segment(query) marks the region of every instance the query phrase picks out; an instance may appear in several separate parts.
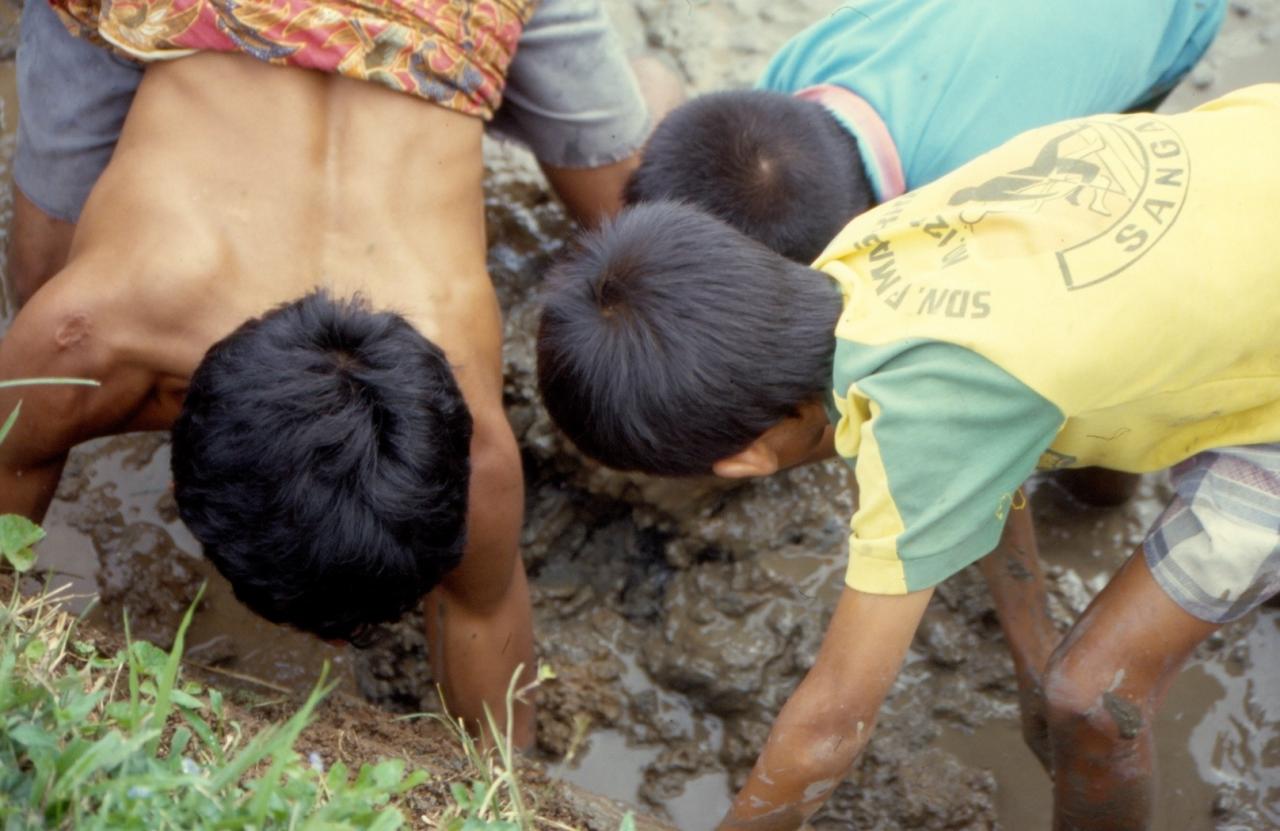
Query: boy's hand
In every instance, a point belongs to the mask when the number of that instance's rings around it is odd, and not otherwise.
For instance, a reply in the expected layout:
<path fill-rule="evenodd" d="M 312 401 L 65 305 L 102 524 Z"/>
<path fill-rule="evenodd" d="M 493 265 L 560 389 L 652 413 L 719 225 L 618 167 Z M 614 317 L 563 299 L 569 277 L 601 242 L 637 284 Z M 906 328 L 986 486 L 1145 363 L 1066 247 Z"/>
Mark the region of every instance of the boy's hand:
<path fill-rule="evenodd" d="M 879 708 L 897 674 L 932 593 L 932 589 L 901 596 L 868 595 L 845 587 L 815 663 L 781 711 L 752 773 L 719 827 L 720 831 L 792 831 L 801 827 L 841 781 L 869 737 Z"/>

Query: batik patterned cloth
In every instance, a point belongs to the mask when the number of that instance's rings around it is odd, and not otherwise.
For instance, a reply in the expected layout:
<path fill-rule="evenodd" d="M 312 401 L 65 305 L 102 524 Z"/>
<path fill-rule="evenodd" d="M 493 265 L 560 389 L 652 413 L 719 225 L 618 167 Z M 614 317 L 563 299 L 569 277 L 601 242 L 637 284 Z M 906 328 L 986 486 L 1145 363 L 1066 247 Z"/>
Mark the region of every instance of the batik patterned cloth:
<path fill-rule="evenodd" d="M 506 74 L 524 25 L 536 5 L 533 0 L 192 0 L 49 0 L 73 35 L 108 45 L 121 54 L 143 62 L 174 59 L 202 51 L 238 52 L 275 64 L 332 72 L 410 93 L 452 110 L 490 120 L 500 103 Z"/>

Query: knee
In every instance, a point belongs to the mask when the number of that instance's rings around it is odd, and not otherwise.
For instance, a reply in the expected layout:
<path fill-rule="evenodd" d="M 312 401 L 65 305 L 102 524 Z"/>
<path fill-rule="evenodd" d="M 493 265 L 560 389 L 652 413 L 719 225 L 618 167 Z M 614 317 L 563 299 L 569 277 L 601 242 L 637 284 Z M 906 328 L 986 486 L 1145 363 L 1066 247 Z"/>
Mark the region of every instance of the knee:
<path fill-rule="evenodd" d="M 1125 687 L 1123 670 L 1091 668 L 1087 662 L 1072 661 L 1069 655 L 1056 654 L 1049 663 L 1044 680 L 1047 725 L 1051 743 L 1056 749 L 1064 747 L 1103 752 L 1109 755 L 1126 755 L 1147 735 L 1154 713 L 1150 697 Z"/>

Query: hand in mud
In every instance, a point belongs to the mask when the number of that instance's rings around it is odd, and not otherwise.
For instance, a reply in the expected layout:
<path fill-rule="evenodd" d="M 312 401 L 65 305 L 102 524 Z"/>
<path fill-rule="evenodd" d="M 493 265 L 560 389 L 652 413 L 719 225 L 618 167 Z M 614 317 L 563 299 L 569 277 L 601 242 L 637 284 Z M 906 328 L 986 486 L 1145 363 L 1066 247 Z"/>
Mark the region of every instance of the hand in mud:
<path fill-rule="evenodd" d="M 1042 685 L 1037 678 L 1020 675 L 1018 680 L 1020 715 L 1024 740 L 1046 771 L 1052 776 L 1052 766 L 1049 745 L 1047 717 L 1047 704 Z"/>

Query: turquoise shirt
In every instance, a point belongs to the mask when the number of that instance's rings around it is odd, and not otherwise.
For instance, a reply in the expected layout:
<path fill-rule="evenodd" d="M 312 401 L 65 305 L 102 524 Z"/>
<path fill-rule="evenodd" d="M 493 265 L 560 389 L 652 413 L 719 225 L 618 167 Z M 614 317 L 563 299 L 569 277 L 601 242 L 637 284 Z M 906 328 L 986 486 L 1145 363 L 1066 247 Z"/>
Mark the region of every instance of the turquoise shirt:
<path fill-rule="evenodd" d="M 884 120 L 897 148 L 909 190 L 930 182 L 1029 129 L 1070 118 L 1131 109 L 1167 92 L 1191 69 L 1213 39 L 1226 12 L 1224 0 L 857 0 L 840 6 L 790 40 L 772 59 L 758 85 L 762 89 L 790 93 L 823 83 L 845 87 L 865 99 Z"/>

